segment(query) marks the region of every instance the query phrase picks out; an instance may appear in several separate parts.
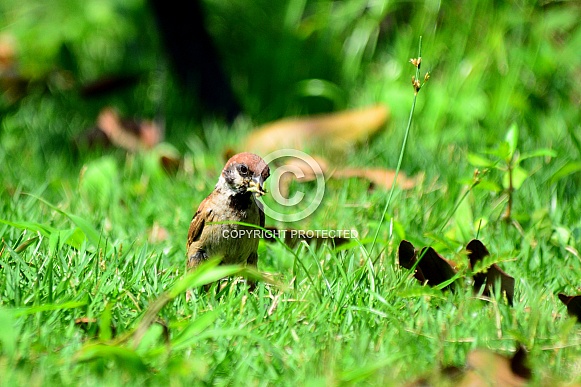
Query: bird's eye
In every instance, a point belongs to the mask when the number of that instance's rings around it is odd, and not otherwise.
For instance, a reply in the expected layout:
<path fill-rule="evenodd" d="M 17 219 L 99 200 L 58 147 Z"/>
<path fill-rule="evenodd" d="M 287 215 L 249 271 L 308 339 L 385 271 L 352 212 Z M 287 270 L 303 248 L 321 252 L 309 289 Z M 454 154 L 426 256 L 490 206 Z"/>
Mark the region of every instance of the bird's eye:
<path fill-rule="evenodd" d="M 246 165 L 242 164 L 243 165 L 240 165 L 238 169 L 239 169 L 239 171 L 242 175 L 246 175 L 248 172 L 248 167 Z"/>

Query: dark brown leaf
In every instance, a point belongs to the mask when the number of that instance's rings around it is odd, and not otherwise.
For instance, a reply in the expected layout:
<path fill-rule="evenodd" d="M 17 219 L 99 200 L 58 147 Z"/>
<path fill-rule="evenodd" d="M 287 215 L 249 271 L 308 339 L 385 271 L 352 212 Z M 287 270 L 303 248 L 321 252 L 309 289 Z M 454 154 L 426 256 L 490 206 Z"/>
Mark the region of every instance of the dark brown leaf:
<path fill-rule="evenodd" d="M 131 151 L 136 151 L 140 149 L 150 149 L 161 141 L 163 136 L 162 130 L 155 122 L 146 120 L 140 121 L 121 119 L 115 110 L 111 108 L 105 108 L 100 113 L 97 121 L 97 125 L 107 136 L 112 143 L 118 147 Z"/>
<path fill-rule="evenodd" d="M 411 269 L 416 261 L 415 257 L 416 255 L 416 251 L 412 243 L 406 240 L 402 240 L 399 245 L 398 252 L 399 264 L 403 267 L 407 269 Z"/>
<path fill-rule="evenodd" d="M 569 315 L 577 318 L 578 321 L 581 322 L 581 295 L 573 296 L 568 296 L 562 293 L 561 292 L 558 296 L 561 301 L 566 305 Z"/>
<path fill-rule="evenodd" d="M 97 119 L 97 125 L 77 138 L 77 146 L 98 147 L 104 147 L 115 146 L 126 150 L 132 152 L 145 149 L 150 149 L 159 144 L 163 138 L 163 128 L 153 121 L 126 119 L 120 117 L 116 110 L 110 107 L 106 107 L 101 110 Z"/>
<path fill-rule="evenodd" d="M 398 250 L 398 256 L 399 264 L 406 269 L 411 270 L 416 262 L 417 251 L 411 242 L 403 239 L 400 243 Z M 425 283 L 427 280 L 423 274 L 422 270 L 417 265 L 414 272 L 415 278 L 422 283 Z"/>
<path fill-rule="evenodd" d="M 494 264 L 487 268 L 486 272 L 481 272 L 473 274 L 474 284 L 474 289 L 478 292 L 484 285 L 485 287 L 483 295 L 490 297 L 492 293 L 492 288 L 496 282 L 500 282 L 501 292 L 505 292 L 509 305 L 513 306 L 515 280 L 500 268 L 497 264 Z M 482 242 L 476 239 L 474 239 L 468 243 L 467 247 L 470 264 L 472 269 L 474 269 L 475 265 L 489 255 L 489 252 Z"/>
<path fill-rule="evenodd" d="M 400 244 L 398 251 L 400 265 L 405 268 L 411 269 L 415 263 L 419 260 L 414 274 L 415 278 L 423 283 L 427 281 L 428 285 L 435 286 L 447 281 L 455 276 L 456 271 L 451 263 L 440 255 L 431 247 L 425 247 L 418 253 L 409 241 L 403 240 Z M 452 289 L 453 283 L 443 288 L 443 290 Z"/>
<path fill-rule="evenodd" d="M 511 369 L 514 374 L 528 380 L 532 377 L 532 372 L 530 368 L 526 364 L 527 352 L 525 347 L 521 343 L 511 360 Z"/>

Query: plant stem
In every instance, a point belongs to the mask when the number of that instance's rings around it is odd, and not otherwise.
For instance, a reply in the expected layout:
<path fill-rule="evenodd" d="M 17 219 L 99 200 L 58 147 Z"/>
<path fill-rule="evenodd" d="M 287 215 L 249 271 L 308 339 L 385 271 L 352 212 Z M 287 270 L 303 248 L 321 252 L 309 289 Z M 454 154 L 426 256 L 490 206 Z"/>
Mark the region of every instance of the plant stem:
<path fill-rule="evenodd" d="M 506 209 L 502 217 L 505 222 L 510 222 L 513 202 L 513 193 L 514 189 L 513 182 L 513 169 L 512 160 L 507 164 L 508 170 L 508 186 L 507 190 L 508 200 Z"/>
<path fill-rule="evenodd" d="M 402 163 L 413 118 L 413 112 L 414 114 L 417 99 L 418 91 L 415 91 L 406 129 L 405 131 L 401 149 L 393 181 L 388 199 L 382 213 L 381 218 L 372 242 L 371 250 L 372 252 L 376 242 L 387 212 L 394 194 L 397 180 Z M 421 52 L 422 38 L 420 35 L 419 39 L 418 54 L 418 58 L 421 58 Z M 420 68 L 419 64 L 416 68 L 415 80 L 420 80 Z"/>

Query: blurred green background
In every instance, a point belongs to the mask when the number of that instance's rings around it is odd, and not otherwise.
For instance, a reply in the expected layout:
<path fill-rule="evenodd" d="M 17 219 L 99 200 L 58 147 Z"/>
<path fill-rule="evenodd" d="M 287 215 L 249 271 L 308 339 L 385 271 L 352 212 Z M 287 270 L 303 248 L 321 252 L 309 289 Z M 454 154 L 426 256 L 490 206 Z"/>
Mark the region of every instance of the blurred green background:
<path fill-rule="evenodd" d="M 555 140 L 564 139 L 577 130 L 580 120 L 581 48 L 580 7 L 578 2 L 498 1 L 326 1 L 208 0 L 203 2 L 207 27 L 217 47 L 231 85 L 246 115 L 256 124 L 291 115 L 325 112 L 380 102 L 390 105 L 396 119 L 391 124 L 400 125 L 409 110 L 409 59 L 417 50 L 418 37 L 423 35 L 424 69 L 432 72 L 428 95 L 420 101 L 419 110 L 423 116 L 421 132 L 428 144 L 452 141 L 496 141 L 498 125 L 515 120 L 523 125 L 527 135 Z M 180 136 L 201 130 L 204 114 L 198 100 L 185 98 L 178 92 L 148 3 L 143 0 L 64 0 L 45 2 L 29 0 L 4 0 L 0 5 L 1 40 L 3 49 L 10 47 L 14 52 L 11 64 L 3 67 L 2 126 L 2 143 L 5 147 L 24 139 L 57 137 L 57 142 L 75 135 L 92 124 L 99 109 L 108 104 L 117 107 L 125 115 L 149 118 L 163 118 L 169 136 L 179 144 Z M 137 82 L 119 92 L 88 98 L 80 97 L 80 90 L 88 84 L 110 76 L 136 77 Z M 35 112 L 42 122 L 35 121 L 30 111 Z M 15 119 L 20 125 L 8 125 Z"/>

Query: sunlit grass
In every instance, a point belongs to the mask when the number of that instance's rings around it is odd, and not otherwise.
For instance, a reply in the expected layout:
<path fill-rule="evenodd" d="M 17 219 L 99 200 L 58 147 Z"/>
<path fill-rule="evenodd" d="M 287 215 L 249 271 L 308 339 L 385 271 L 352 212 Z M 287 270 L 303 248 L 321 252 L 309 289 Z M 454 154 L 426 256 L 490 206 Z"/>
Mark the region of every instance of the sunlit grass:
<path fill-rule="evenodd" d="M 69 139 L 93 124 L 95 107 L 62 93 L 31 94 L 3 115 L 0 137 L 0 237 L 0 380 L 7 385 L 149 384 L 316 385 L 399 385 L 422 376 L 432 377 L 442 365 L 464 366 L 469 350 L 485 347 L 509 355 L 520 342 L 528 349 L 534 382 L 545 384 L 580 380 L 580 327 L 557 298 L 557 293 L 579 294 L 581 224 L 578 213 L 581 206 L 575 126 L 579 117 L 572 74 L 580 58 L 571 48 L 581 35 L 579 25 L 569 16 L 557 24 L 559 14 L 580 12 L 574 6 L 492 5 L 481 1 L 454 8 L 429 3 L 377 3 L 370 9 L 356 1 L 335 6 L 327 1 L 288 4 L 269 11 L 281 13 L 286 24 L 273 26 L 295 47 L 269 56 L 259 47 L 232 72 L 236 80 L 256 62 L 257 66 L 249 78 L 259 84 L 237 84 L 248 110 L 256 115 L 227 126 L 218 121 L 193 122 L 191 117 L 169 117 L 169 140 L 182 152 L 184 163 L 175 176 L 166 175 L 152 153 L 129 154 L 119 151 L 74 154 Z M 417 56 L 417 39 L 423 35 L 423 70 L 431 70 L 430 85 L 421 91 L 401 169 L 405 174 L 425 173 L 425 178 L 413 190 L 389 192 L 357 179 L 328 180 L 322 205 L 312 216 L 292 227 L 327 229 L 356 229 L 360 238 L 344 247 L 300 245 L 291 250 L 279 243 L 260 243 L 259 267 L 274 283 L 261 282 L 252 294 L 242 281 L 203 291 L 201 275 L 185 277 L 185 245 L 188 223 L 201 200 L 211 191 L 223 165 L 223 150 L 238 145 L 255 124 L 284 113 L 318 111 L 337 102 L 309 105 L 312 96 L 297 96 L 296 83 L 321 76 L 318 72 L 339 60 L 343 65 L 325 75 L 343 91 L 346 107 L 382 102 L 390 106 L 393 117 L 385 129 L 367 143 L 336 158 L 346 165 L 397 168 L 412 96 L 410 58 Z M 396 250 L 401 238 L 420 246 L 430 245 L 465 268 L 464 246 L 478 234 L 504 270 L 516 279 L 514 308 L 508 307 L 500 295 L 486 302 L 472 292 L 470 284 L 462 282 L 456 292 L 440 292 L 420 284 L 397 264 Z M 512 196 L 512 222 L 502 221 L 507 196 L 475 183 L 469 154 L 480 154 L 502 142 L 512 122 L 521 128 L 518 147 L 521 154 L 550 147 L 557 156 L 526 159 L 521 164 L 530 175 Z M 286 58 L 334 37 L 337 41 L 303 74 L 284 75 L 294 64 Z M 235 5 L 210 0 L 207 7 L 225 20 L 242 11 Z M 248 4 L 244 20 L 262 15 L 257 5 Z M 218 37 L 228 59 L 243 47 L 227 52 L 228 35 Z M 279 89 L 263 76 L 270 67 L 277 83 L 289 88 Z M 502 172 L 490 170 L 485 178 L 502 183 Z M 250 37 L 255 31 L 238 24 L 236 30 Z M 225 273 L 209 267 L 205 279 Z M 381 35 L 381 28 L 388 28 L 394 35 Z M 169 95 L 167 105 L 181 96 Z"/>

